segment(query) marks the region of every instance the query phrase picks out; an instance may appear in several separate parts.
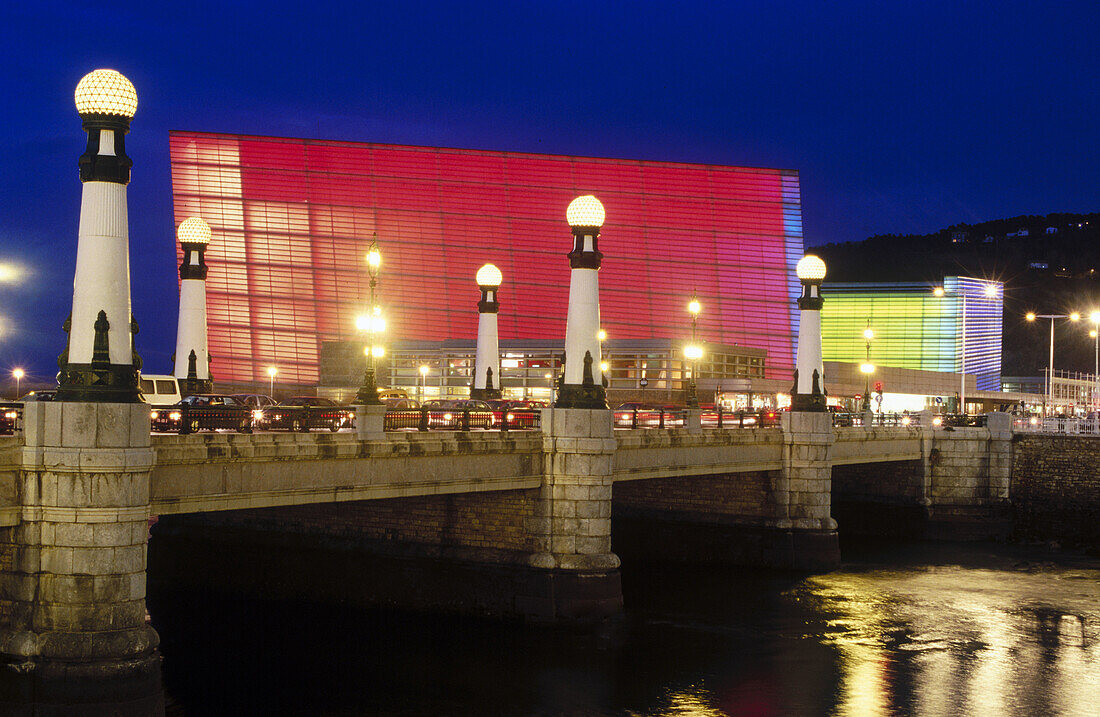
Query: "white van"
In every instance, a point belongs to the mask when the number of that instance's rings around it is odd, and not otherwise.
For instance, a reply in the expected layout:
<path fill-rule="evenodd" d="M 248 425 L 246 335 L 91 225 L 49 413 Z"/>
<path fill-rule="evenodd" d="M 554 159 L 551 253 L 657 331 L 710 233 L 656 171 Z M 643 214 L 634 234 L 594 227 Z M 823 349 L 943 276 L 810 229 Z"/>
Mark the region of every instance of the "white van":
<path fill-rule="evenodd" d="M 139 375 L 139 389 L 148 403 L 154 406 L 166 406 L 175 404 L 182 399 L 177 379 L 170 375 Z"/>

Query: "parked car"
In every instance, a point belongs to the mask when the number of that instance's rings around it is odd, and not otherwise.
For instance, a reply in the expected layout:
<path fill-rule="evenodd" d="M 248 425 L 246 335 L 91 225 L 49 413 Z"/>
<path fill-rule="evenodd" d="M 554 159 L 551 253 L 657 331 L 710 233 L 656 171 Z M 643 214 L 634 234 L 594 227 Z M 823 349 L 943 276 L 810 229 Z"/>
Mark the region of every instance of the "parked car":
<path fill-rule="evenodd" d="M 249 394 L 244 393 L 240 394 L 232 394 L 232 397 L 243 404 L 248 406 L 254 410 L 261 409 L 276 405 L 277 401 L 269 395 L 259 394 Z"/>
<path fill-rule="evenodd" d="M 155 406 L 172 406 L 182 399 L 177 379 L 170 375 L 139 375 L 139 388 L 146 402 Z"/>
<path fill-rule="evenodd" d="M 231 429 L 250 434 L 253 429 L 252 413 L 249 407 L 239 402 L 230 395 L 220 394 L 196 394 L 184 398 L 171 407 L 154 407 L 150 412 L 153 431 L 166 431 L 177 430 L 182 434 L 192 433 L 201 430 Z"/>
<path fill-rule="evenodd" d="M 493 411 L 485 401 L 470 399 L 434 399 L 427 401 L 422 405 L 430 410 L 429 423 L 430 427 L 459 430 L 463 428 L 464 416 L 469 415 L 469 428 L 480 428 L 487 429 L 493 427 Z"/>
<path fill-rule="evenodd" d="M 32 401 L 51 401 L 55 400 L 56 394 L 56 389 L 42 389 L 44 390 L 31 391 L 18 400 L 22 403 Z"/>
<path fill-rule="evenodd" d="M 659 424 L 659 408 L 651 404 L 639 402 L 624 402 L 614 409 L 614 425 L 618 427 L 634 427 L 655 426 Z"/>
<path fill-rule="evenodd" d="M 257 425 L 267 429 L 280 429 L 294 431 L 308 431 L 313 428 L 326 428 L 334 432 L 345 426 L 351 427 L 354 417 L 354 408 L 341 406 L 331 399 L 312 396 L 297 396 L 285 400 L 273 406 L 254 410 L 253 415 Z"/>
<path fill-rule="evenodd" d="M 12 403 L 0 403 L 0 435 L 9 435 L 13 434 L 17 425 L 21 412 L 22 404 Z"/>
<path fill-rule="evenodd" d="M 503 427 L 506 418 L 509 427 L 516 428 L 535 428 L 540 425 L 541 409 L 546 406 L 545 402 L 532 400 L 514 400 L 494 399 L 485 402 L 493 413 L 493 425 L 497 427 Z"/>
<path fill-rule="evenodd" d="M 382 403 L 386 406 L 386 411 L 409 410 L 420 410 L 421 404 L 418 400 L 407 398 L 398 398 L 394 397 L 382 399 Z"/>

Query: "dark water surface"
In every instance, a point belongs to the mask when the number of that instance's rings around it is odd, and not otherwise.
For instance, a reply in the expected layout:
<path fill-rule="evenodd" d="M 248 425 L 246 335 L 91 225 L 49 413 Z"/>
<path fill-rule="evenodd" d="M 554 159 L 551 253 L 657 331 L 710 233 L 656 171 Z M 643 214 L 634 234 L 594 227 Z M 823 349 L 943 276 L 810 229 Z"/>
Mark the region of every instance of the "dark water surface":
<path fill-rule="evenodd" d="M 596 635 L 465 618 L 426 616 L 297 602 L 258 601 L 206 593 L 149 594 L 154 625 L 161 635 L 168 714 L 196 715 L 910 715 L 1100 715 L 1100 560 L 1002 544 L 846 546 L 843 568 L 810 578 L 758 571 L 667 568 L 623 571 L 626 617 Z"/>

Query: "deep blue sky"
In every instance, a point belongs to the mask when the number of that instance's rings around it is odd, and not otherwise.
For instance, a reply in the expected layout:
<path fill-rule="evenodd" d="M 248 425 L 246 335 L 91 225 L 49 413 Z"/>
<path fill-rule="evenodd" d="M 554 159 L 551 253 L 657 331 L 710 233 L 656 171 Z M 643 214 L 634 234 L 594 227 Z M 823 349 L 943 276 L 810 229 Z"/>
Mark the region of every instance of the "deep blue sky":
<path fill-rule="evenodd" d="M 182 129 L 793 168 L 801 171 L 806 244 L 862 239 L 878 232 L 928 232 L 953 223 L 1056 211 L 1096 211 L 1100 185 L 1097 138 L 1100 2 L 843 2 L 507 2 L 474 4 L 407 0 L 399 3 L 300 3 L 122 3 L 11 3 L 1 12 L 6 166 L 0 198 L 0 262 L 22 266 L 21 281 L 0 281 L 0 386 L 13 366 L 24 365 L 38 378 L 52 377 L 64 339 L 60 326 L 70 308 L 80 190 L 76 162 L 85 142 L 71 94 L 82 74 L 101 66 L 119 70 L 136 84 L 140 103 L 126 147 L 135 164 L 129 192 L 134 313 L 142 327 L 137 343 L 148 372 L 167 372 L 174 347 L 177 300 L 167 132 Z"/>

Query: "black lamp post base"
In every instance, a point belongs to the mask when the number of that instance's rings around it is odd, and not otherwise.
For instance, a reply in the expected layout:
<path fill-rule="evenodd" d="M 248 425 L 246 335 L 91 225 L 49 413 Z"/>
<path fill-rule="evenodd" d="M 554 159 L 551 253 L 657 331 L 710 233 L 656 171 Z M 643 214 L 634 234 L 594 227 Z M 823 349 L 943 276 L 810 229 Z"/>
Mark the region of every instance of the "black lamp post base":
<path fill-rule="evenodd" d="M 502 398 L 502 392 L 500 389 L 476 388 L 471 388 L 470 395 L 471 399 L 482 400 L 494 400 Z"/>
<path fill-rule="evenodd" d="M 554 406 L 559 408 L 608 409 L 605 388 L 600 385 L 585 385 L 565 384 L 560 387 L 558 396 Z"/>
<path fill-rule="evenodd" d="M 791 412 L 828 412 L 826 397 L 823 393 L 809 394 L 802 394 L 794 393 L 791 397 Z"/>
<path fill-rule="evenodd" d="M 365 372 L 362 384 L 356 393 L 355 403 L 359 405 L 381 405 L 382 403 L 378 395 L 378 391 L 375 380 L 375 375 L 373 369 L 368 368 Z"/>
<path fill-rule="evenodd" d="M 92 364 L 67 364 L 58 374 L 59 387 L 56 396 L 56 401 L 119 403 L 143 403 L 144 399 L 140 393 L 138 381 L 138 370 L 134 365 Z"/>
<path fill-rule="evenodd" d="M 213 393 L 214 389 L 212 379 L 183 378 L 185 379 L 178 379 L 181 395 L 184 397 L 192 395 Z"/>
<path fill-rule="evenodd" d="M 697 387 L 694 381 L 691 381 L 687 387 L 685 402 L 687 407 L 692 408 L 698 408 L 700 404 L 697 392 Z"/>

